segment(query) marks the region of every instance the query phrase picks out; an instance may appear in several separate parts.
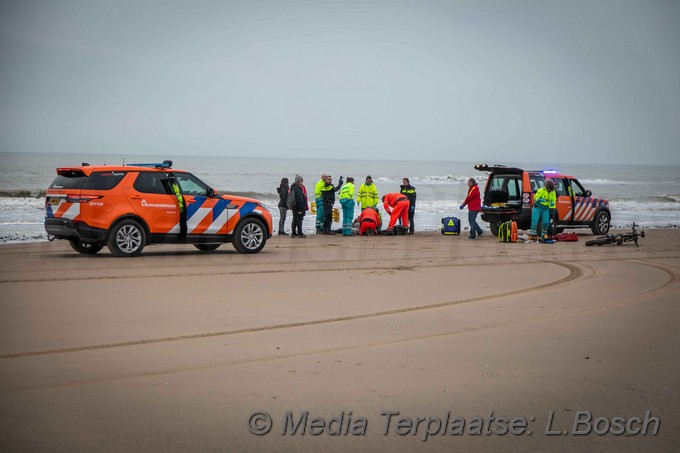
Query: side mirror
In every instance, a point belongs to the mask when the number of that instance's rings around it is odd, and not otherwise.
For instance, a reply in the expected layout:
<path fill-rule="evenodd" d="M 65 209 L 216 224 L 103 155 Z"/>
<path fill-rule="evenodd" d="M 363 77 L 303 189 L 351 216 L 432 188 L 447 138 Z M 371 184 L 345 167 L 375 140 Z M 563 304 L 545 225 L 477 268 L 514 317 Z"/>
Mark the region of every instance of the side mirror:
<path fill-rule="evenodd" d="M 216 192 L 212 188 L 208 188 L 208 197 L 211 198 L 215 197 L 216 196 Z"/>
<path fill-rule="evenodd" d="M 590 190 L 586 190 L 585 192 L 585 196 L 587 197 L 591 197 L 592 196 L 592 192 Z"/>

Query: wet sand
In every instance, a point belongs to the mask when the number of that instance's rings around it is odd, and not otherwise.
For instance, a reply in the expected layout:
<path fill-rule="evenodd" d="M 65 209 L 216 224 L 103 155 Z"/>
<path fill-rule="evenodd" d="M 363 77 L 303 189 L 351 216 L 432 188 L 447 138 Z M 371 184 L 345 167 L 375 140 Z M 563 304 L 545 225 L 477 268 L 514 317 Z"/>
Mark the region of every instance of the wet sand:
<path fill-rule="evenodd" d="M 260 255 L 240 256 L 228 244 L 212 253 L 202 253 L 189 246 L 152 246 L 136 259 L 115 258 L 105 249 L 95 256 L 78 256 L 64 241 L 0 246 L 0 451 L 492 451 L 627 450 L 677 451 L 680 446 L 680 230 L 649 230 L 640 245 L 585 247 L 586 234 L 577 243 L 537 244 L 500 244 L 486 235 L 475 242 L 428 232 L 407 237 L 352 238 L 312 236 L 306 239 L 272 238 Z M 575 434 L 574 418 L 586 419 L 584 410 L 596 417 L 650 418 L 647 435 L 633 433 L 635 419 L 622 435 Z M 257 436 L 249 431 L 249 418 L 258 411 L 272 416 L 271 432 Z M 526 429 L 499 434 L 505 424 L 497 418 L 526 420 Z M 465 420 L 464 434 L 456 435 L 456 416 Z M 265 420 L 254 420 L 253 431 L 264 427 Z M 331 425 L 314 436 L 322 422 Z M 575 432 L 588 429 L 584 422 Z"/>

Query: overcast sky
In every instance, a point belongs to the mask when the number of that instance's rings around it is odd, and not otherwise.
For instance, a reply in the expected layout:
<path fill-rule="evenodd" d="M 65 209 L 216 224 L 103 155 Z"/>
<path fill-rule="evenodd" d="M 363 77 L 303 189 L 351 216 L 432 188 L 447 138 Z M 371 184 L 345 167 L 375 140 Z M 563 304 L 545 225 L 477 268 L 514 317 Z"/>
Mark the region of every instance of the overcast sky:
<path fill-rule="evenodd" d="M 179 154 L 248 156 L 380 158 L 467 161 L 530 161 L 680 164 L 680 2 L 647 0 L 530 1 L 510 0 L 430 1 L 203 1 L 90 0 L 84 1 L 0 1 L 0 152 L 100 152 L 124 154 Z"/>

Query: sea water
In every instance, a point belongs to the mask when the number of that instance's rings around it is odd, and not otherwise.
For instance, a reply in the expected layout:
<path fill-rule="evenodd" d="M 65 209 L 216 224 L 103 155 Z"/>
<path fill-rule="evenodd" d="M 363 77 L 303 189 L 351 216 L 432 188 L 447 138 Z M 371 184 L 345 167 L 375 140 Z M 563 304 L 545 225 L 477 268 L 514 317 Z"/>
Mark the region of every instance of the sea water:
<path fill-rule="evenodd" d="M 47 240 L 43 222 L 45 213 L 44 192 L 55 177 L 57 167 L 72 166 L 83 163 L 117 165 L 125 163 L 154 162 L 171 159 L 174 168 L 190 171 L 219 192 L 251 197 L 261 200 L 272 213 L 276 230 L 279 217 L 277 188 L 283 176 L 293 182 L 295 175 L 301 175 L 312 199 L 315 184 L 322 173 L 330 173 L 336 183 L 339 176 L 354 176 L 357 190 L 368 174 L 372 176 L 380 196 L 390 192 L 399 192 L 403 177 L 408 177 L 417 192 L 415 231 L 432 231 L 440 229 L 442 217 L 453 216 L 461 218 L 463 227 L 467 227 L 467 212 L 458 209 L 467 194 L 467 178 L 474 177 L 484 187 L 487 174 L 474 170 L 474 163 L 464 162 L 332 159 L 306 159 L 223 157 L 111 155 L 97 154 L 84 155 L 76 154 L 0 153 L 0 243 Z M 627 227 L 633 222 L 646 228 L 676 228 L 680 226 L 680 166 L 598 165 L 507 162 L 480 162 L 491 164 L 497 163 L 528 169 L 558 169 L 564 174 L 573 175 L 596 196 L 610 200 L 613 227 Z M 314 232 L 313 215 L 306 215 L 304 223 L 305 232 Z M 285 228 L 290 232 L 290 215 Z M 482 226 L 486 231 L 489 225 L 481 221 Z"/>

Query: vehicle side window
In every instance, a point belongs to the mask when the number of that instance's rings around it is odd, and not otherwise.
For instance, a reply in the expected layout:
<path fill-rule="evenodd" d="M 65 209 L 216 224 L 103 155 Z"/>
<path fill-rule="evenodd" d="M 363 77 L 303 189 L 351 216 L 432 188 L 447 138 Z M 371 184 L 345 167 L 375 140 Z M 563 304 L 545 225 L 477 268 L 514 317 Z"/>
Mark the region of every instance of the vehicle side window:
<path fill-rule="evenodd" d="M 518 187 L 518 179 L 508 179 L 507 189 L 508 195 L 508 199 L 519 199 L 520 197 L 520 191 Z"/>
<path fill-rule="evenodd" d="M 168 194 L 167 176 L 165 173 L 157 172 L 140 172 L 134 182 L 133 186 L 138 192 L 152 194 Z"/>
<path fill-rule="evenodd" d="M 119 184 L 128 172 L 122 171 L 106 171 L 104 172 L 94 172 L 88 177 L 83 186 L 83 190 L 111 190 Z"/>
<path fill-rule="evenodd" d="M 585 191 L 578 181 L 576 179 L 572 179 L 571 182 L 571 187 L 574 193 L 574 196 L 585 196 Z"/>
<path fill-rule="evenodd" d="M 564 179 L 556 179 L 554 180 L 555 186 L 555 191 L 557 196 L 564 196 L 568 195 L 567 192 Z"/>
<path fill-rule="evenodd" d="M 175 176 L 181 188 L 183 194 L 187 195 L 198 196 L 208 196 L 208 187 L 204 183 L 194 176 L 188 173 L 175 173 Z"/>

